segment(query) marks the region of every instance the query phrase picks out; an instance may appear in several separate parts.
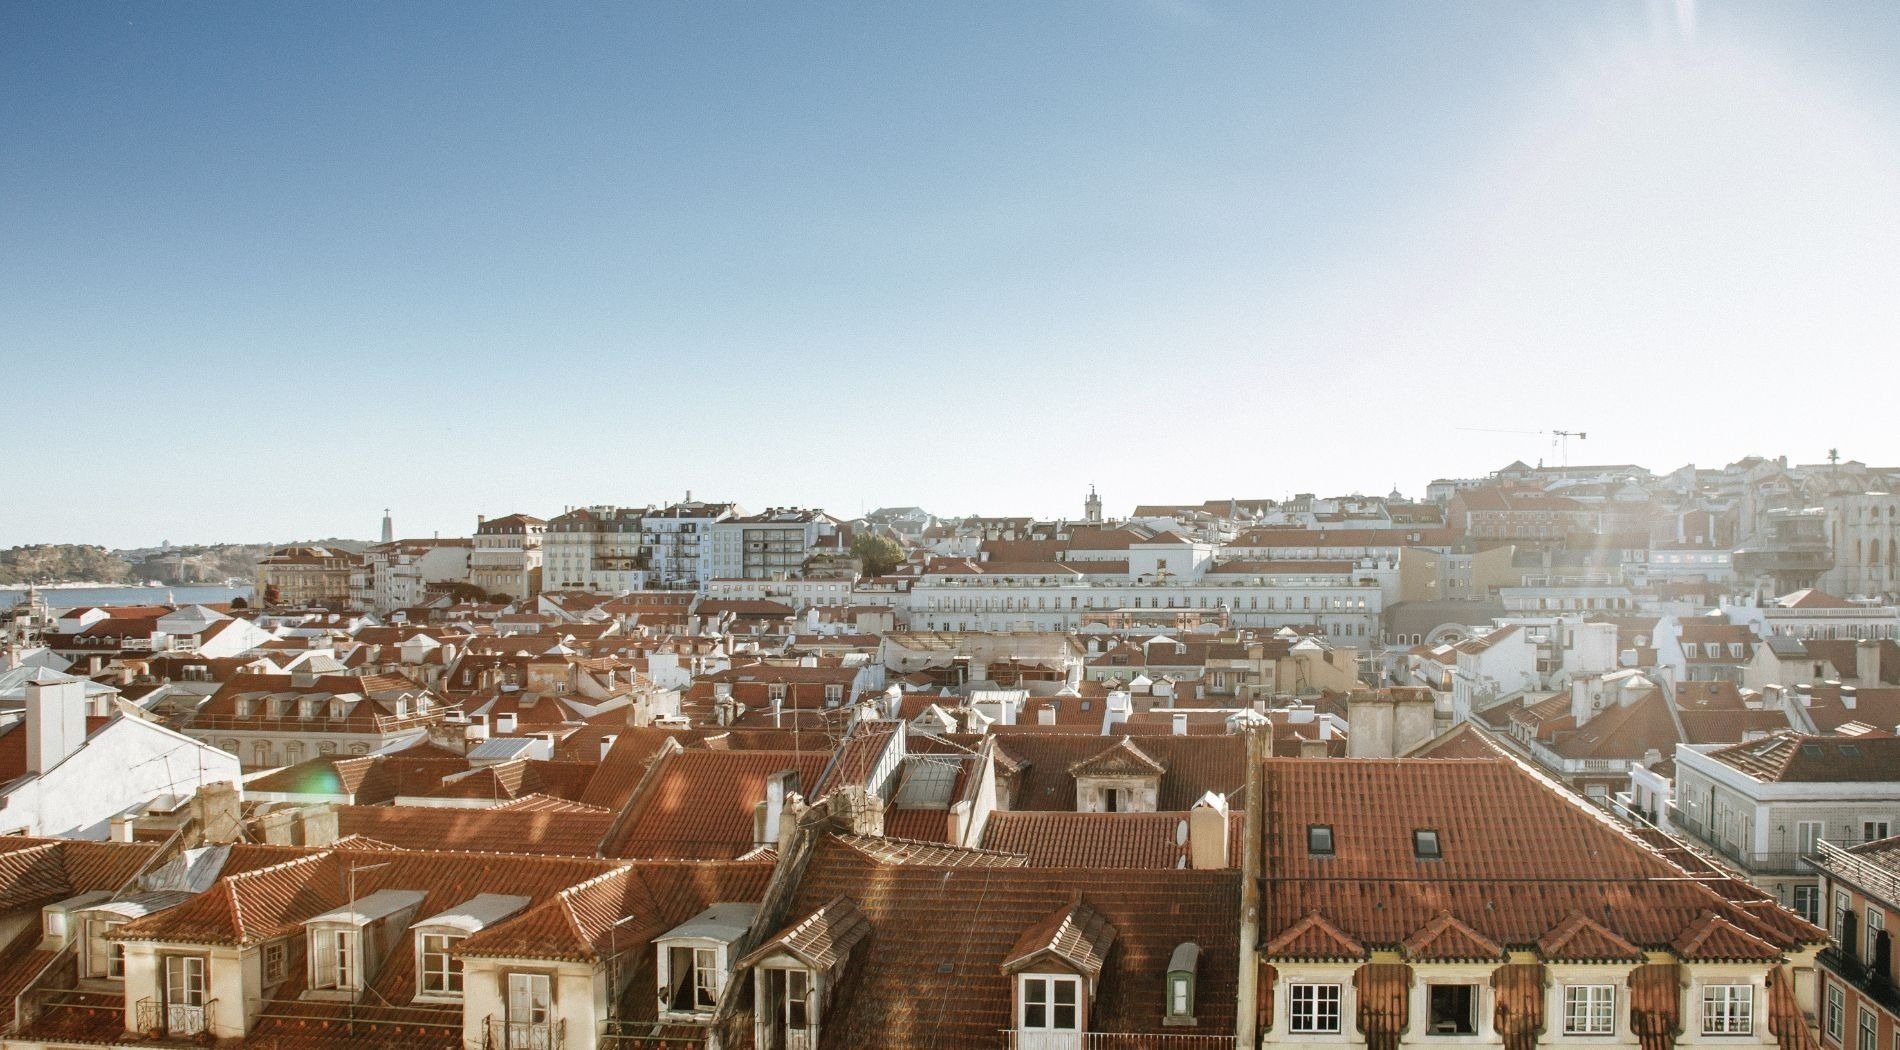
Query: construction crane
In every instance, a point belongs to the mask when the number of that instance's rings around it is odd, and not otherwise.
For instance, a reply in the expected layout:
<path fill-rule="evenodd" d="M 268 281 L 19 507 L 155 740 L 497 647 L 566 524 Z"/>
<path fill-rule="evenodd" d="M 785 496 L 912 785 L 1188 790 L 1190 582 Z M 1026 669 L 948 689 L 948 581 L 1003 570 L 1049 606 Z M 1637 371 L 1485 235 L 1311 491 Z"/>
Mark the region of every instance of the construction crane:
<path fill-rule="evenodd" d="M 1567 443 L 1569 438 L 1574 437 L 1580 440 L 1587 440 L 1587 432 L 1557 429 L 1547 430 L 1527 430 L 1498 428 L 1458 427 L 1458 431 L 1510 434 L 1542 436 L 1550 436 L 1552 449 L 1559 452 L 1561 465 L 1567 466 Z"/>

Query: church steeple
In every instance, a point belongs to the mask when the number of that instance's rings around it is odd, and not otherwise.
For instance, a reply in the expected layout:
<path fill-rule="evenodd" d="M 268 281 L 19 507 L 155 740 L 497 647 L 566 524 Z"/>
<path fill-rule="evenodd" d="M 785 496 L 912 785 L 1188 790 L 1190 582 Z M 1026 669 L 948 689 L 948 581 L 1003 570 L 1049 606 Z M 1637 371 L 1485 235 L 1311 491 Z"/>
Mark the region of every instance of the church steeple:
<path fill-rule="evenodd" d="M 1102 522 L 1102 508 L 1101 501 L 1092 483 L 1085 504 L 1085 521 L 1092 524 L 1098 524 Z"/>

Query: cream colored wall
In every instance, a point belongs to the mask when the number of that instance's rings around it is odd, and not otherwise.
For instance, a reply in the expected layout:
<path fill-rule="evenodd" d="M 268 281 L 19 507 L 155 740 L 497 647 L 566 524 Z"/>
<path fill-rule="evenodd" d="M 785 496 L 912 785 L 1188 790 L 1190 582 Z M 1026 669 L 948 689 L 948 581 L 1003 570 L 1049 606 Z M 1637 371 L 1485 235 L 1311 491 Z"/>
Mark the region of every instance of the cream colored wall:
<path fill-rule="evenodd" d="M 484 1026 L 491 1017 L 498 1022 L 506 1017 L 506 975 L 511 972 L 548 973 L 552 978 L 551 1022 L 564 1025 L 567 1046 L 590 1046 L 603 1029 L 607 1015 L 607 997 L 605 975 L 589 964 L 483 958 L 464 959 L 464 1041 L 470 1045 L 480 1046 L 485 1036 Z"/>

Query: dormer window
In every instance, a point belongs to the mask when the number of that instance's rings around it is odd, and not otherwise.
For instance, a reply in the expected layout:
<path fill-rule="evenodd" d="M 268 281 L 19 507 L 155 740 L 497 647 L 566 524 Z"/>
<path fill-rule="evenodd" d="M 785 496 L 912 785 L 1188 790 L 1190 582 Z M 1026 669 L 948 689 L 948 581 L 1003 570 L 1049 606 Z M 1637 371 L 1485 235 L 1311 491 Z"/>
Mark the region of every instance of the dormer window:
<path fill-rule="evenodd" d="M 782 700 L 786 698 L 787 688 L 785 683 L 770 683 L 768 686 L 768 699 L 775 700 Z"/>
<path fill-rule="evenodd" d="M 352 999 L 373 980 L 384 958 L 425 895 L 419 891 L 382 890 L 306 921 L 308 948 L 307 958 L 309 997 L 322 999 L 333 998 Z"/>
<path fill-rule="evenodd" d="M 1419 860 L 1437 860 L 1442 859 L 1442 855 L 1438 833 L 1435 829 L 1414 829 L 1413 834 L 1413 842 L 1415 858 Z"/>
<path fill-rule="evenodd" d="M 1167 975 L 1165 1025 L 1195 1025 L 1195 986 L 1200 950 L 1197 944 L 1188 942 L 1177 946 L 1171 956 Z"/>
<path fill-rule="evenodd" d="M 83 963 L 85 976 L 109 980 L 122 980 L 124 976 L 125 958 L 123 942 L 108 939 L 110 932 L 123 924 L 125 920 L 94 913 L 85 918 L 86 938 Z"/>
<path fill-rule="evenodd" d="M 454 951 L 464 938 L 525 908 L 531 902 L 528 897 L 496 894 L 482 894 L 456 907 L 418 922 L 414 925 L 417 981 L 415 998 L 420 1001 L 455 1001 L 463 996 L 463 963 Z"/>
<path fill-rule="evenodd" d="M 1307 846 L 1309 857 L 1318 858 L 1334 856 L 1334 843 L 1333 828 L 1329 825 L 1308 825 L 1307 830 Z"/>
<path fill-rule="evenodd" d="M 730 948 L 747 931 L 756 913 L 756 905 L 741 903 L 716 904 L 656 939 L 660 1015 L 682 1019 L 703 1019 L 712 1013 L 725 987 L 730 970 Z"/>

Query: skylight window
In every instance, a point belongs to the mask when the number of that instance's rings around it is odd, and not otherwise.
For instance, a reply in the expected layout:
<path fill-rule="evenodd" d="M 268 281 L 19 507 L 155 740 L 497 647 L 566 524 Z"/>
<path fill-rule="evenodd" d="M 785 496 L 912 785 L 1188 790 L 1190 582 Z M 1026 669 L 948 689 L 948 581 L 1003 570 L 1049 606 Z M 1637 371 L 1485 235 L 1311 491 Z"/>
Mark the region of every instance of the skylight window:
<path fill-rule="evenodd" d="M 1442 855 L 1438 833 L 1435 829 L 1414 829 L 1413 834 L 1413 841 L 1415 857 L 1421 860 L 1431 860 L 1442 859 Z"/>
<path fill-rule="evenodd" d="M 1842 757 L 1849 758 L 1858 758 L 1860 754 L 1857 744 L 1840 744 L 1838 749 Z"/>
<path fill-rule="evenodd" d="M 1334 847 L 1333 828 L 1328 825 L 1309 825 L 1307 829 L 1307 844 L 1310 857 L 1330 857 L 1334 855 Z"/>

